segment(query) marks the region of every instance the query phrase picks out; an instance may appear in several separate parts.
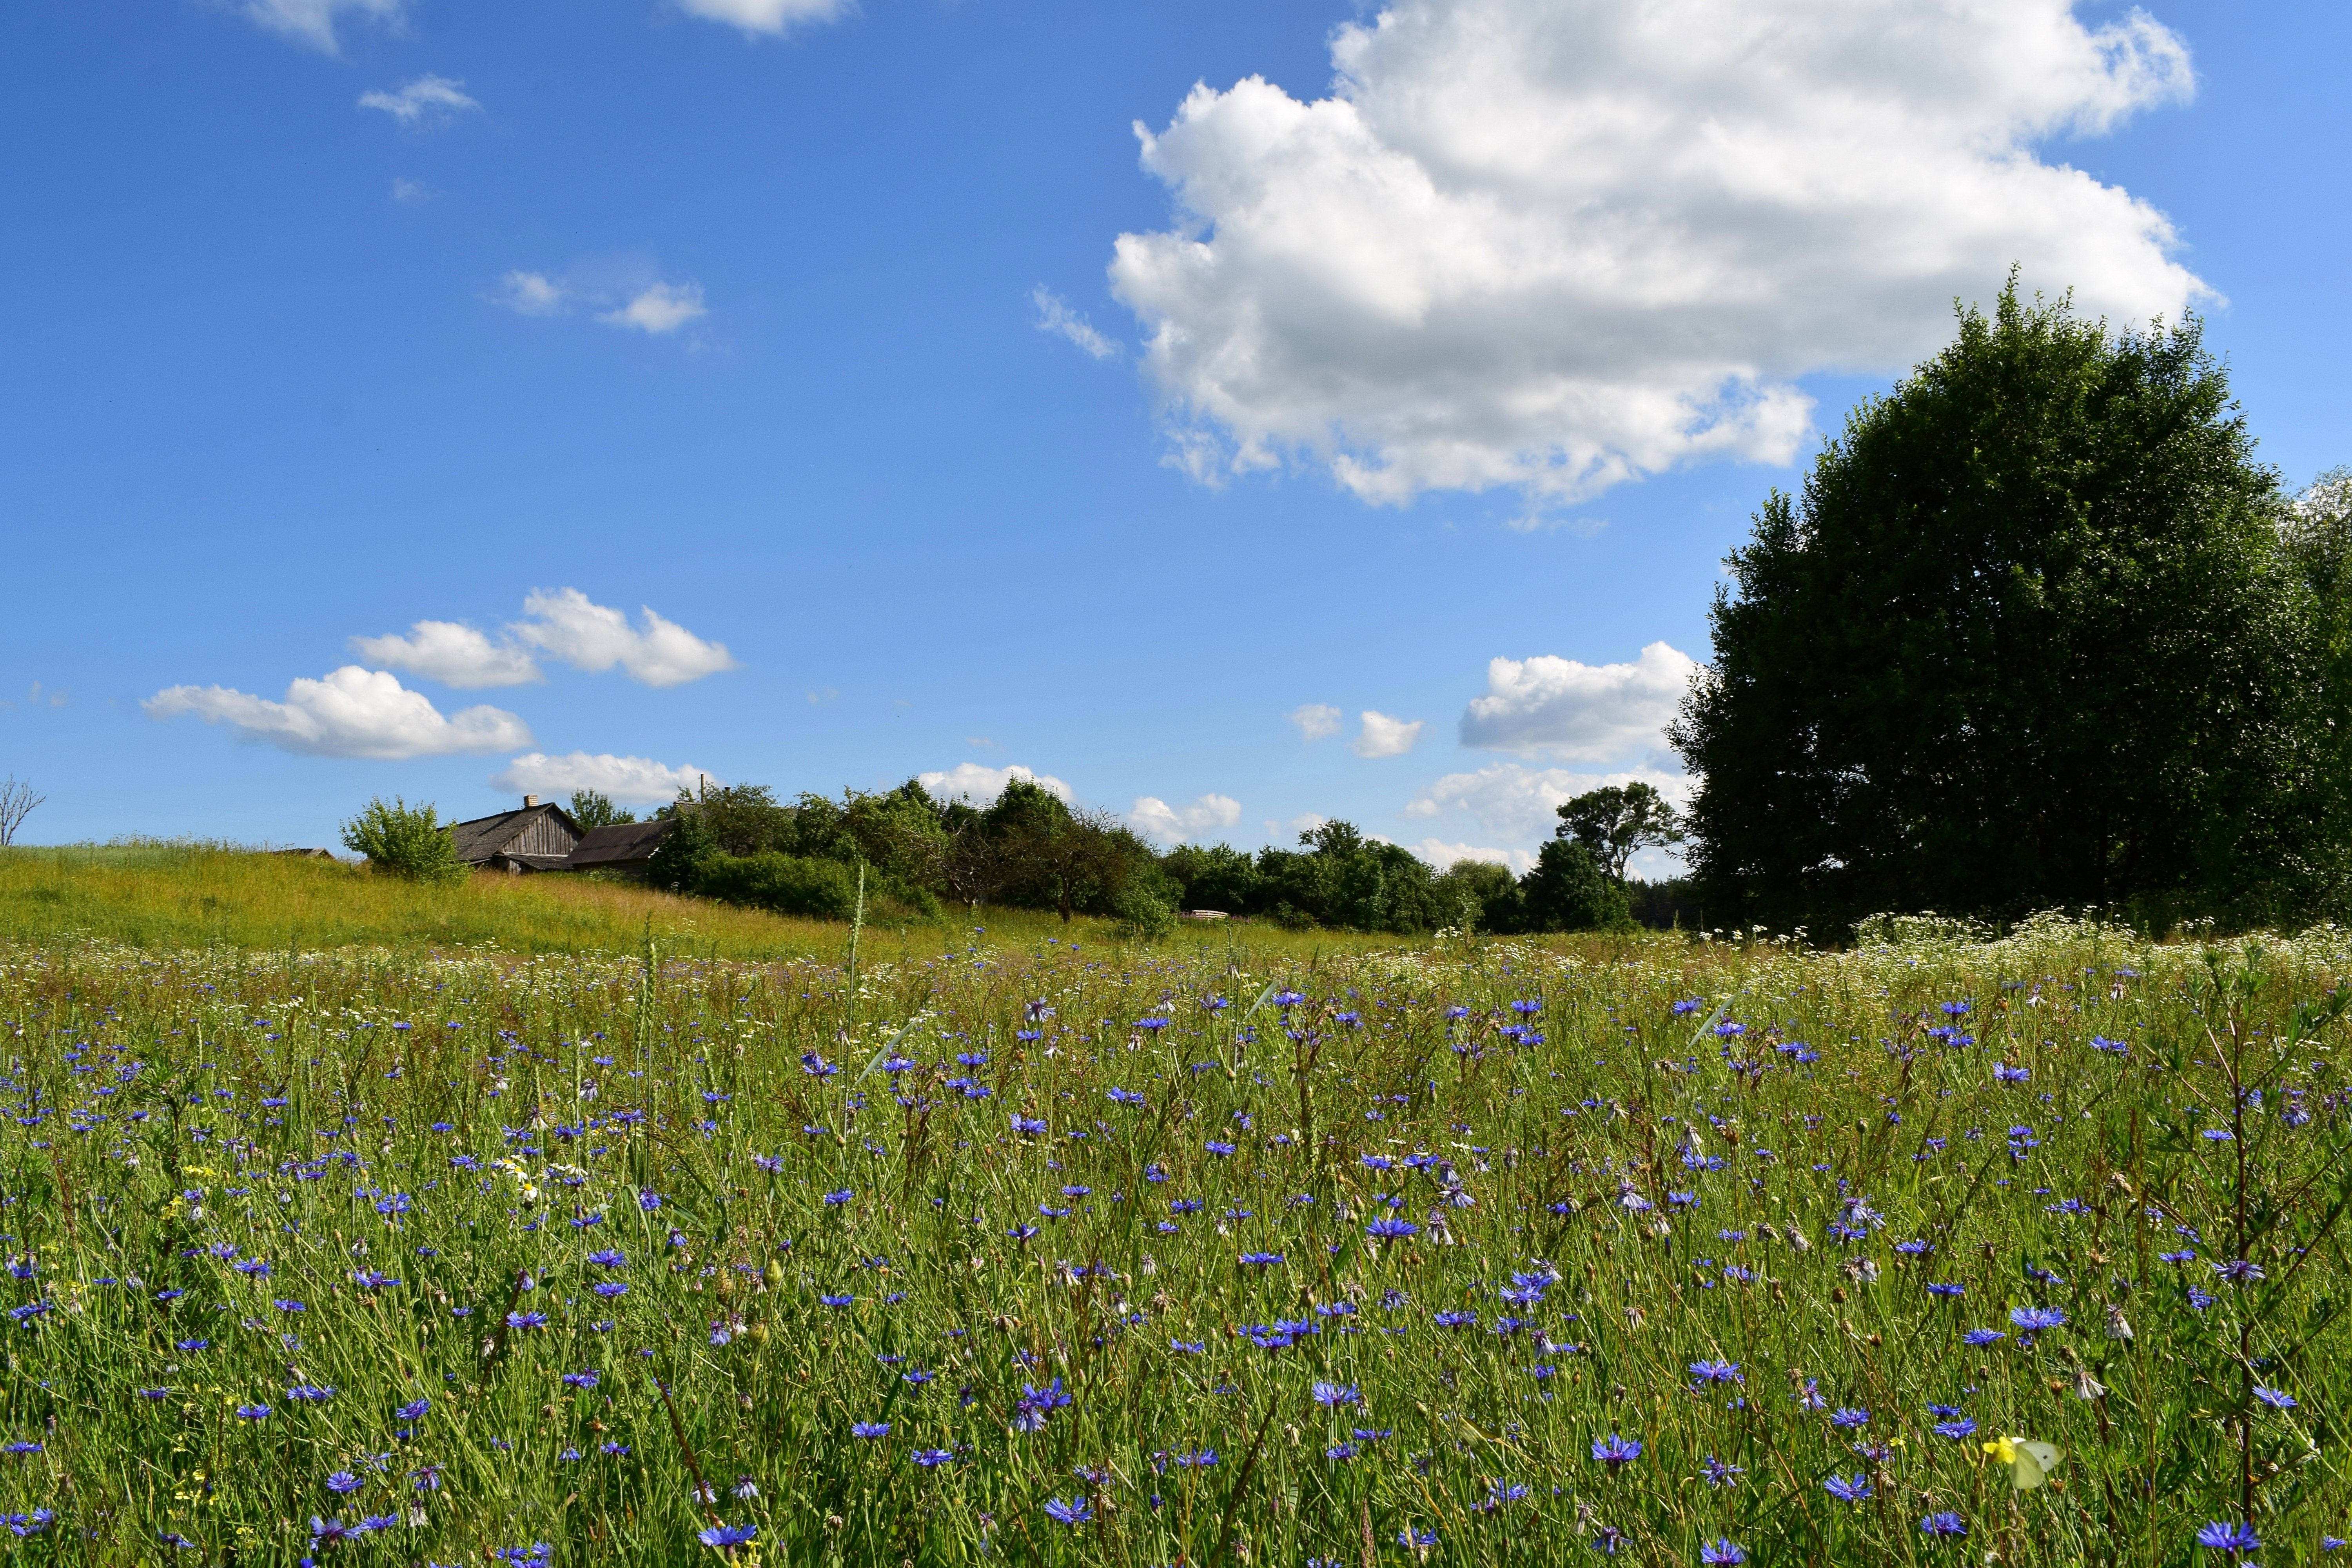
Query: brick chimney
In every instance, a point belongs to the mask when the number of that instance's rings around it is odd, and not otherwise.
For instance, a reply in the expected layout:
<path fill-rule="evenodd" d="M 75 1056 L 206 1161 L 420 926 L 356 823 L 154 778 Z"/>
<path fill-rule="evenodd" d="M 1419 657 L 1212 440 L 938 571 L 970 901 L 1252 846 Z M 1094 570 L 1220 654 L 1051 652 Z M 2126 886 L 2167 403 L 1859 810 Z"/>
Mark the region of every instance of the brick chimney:
<path fill-rule="evenodd" d="M 539 797 L 535 795 L 525 795 L 524 799 L 524 809 L 535 808 L 539 803 Z"/>

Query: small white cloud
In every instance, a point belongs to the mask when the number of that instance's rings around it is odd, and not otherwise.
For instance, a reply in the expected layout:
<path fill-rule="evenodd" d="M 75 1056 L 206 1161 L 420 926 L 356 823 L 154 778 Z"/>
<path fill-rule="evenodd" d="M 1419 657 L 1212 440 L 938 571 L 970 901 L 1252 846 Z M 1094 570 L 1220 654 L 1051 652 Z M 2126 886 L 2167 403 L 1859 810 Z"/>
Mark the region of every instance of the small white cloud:
<path fill-rule="evenodd" d="M 1534 755 L 1549 753 L 1566 761 L 1603 763 L 1653 752 L 1663 745 L 1663 728 L 1674 715 L 1697 667 L 1693 659 L 1662 641 L 1644 646 L 1635 662 L 1593 666 L 1547 655 L 1518 661 L 1498 657 L 1489 662 L 1487 694 L 1473 700 L 1459 724 L 1459 739 L 1465 747 Z"/>
<path fill-rule="evenodd" d="M 392 91 L 371 90 L 361 95 L 358 106 L 387 112 L 404 126 L 425 127 L 445 124 L 467 110 L 479 110 L 479 103 L 462 90 L 462 80 L 428 74 L 417 78 Z"/>
<path fill-rule="evenodd" d="M 395 177 L 391 183 L 391 196 L 394 201 L 404 204 L 413 204 L 428 199 L 432 193 L 420 182 L 404 177 Z"/>
<path fill-rule="evenodd" d="M 1409 847 L 1414 855 L 1442 871 L 1463 860 L 1483 861 L 1504 866 L 1517 875 L 1524 875 L 1534 868 L 1536 855 L 1524 849 L 1481 847 L 1464 843 L 1451 843 L 1431 837 Z"/>
<path fill-rule="evenodd" d="M 691 16 L 740 27 L 748 35 L 781 35 L 796 25 L 830 22 L 848 14 L 853 8 L 850 0 L 678 0 L 680 9 Z"/>
<path fill-rule="evenodd" d="M 1361 731 L 1350 747 L 1360 757 L 1382 758 L 1403 755 L 1412 750 L 1426 721 L 1407 721 L 1387 716 L 1373 710 L 1365 710 L 1360 714 Z"/>
<path fill-rule="evenodd" d="M 1330 820 L 1320 814 L 1309 812 L 1293 817 L 1286 823 L 1268 818 L 1264 825 L 1268 836 L 1279 842 L 1296 842 L 1299 837 L 1314 831 Z"/>
<path fill-rule="evenodd" d="M 1339 709 L 1329 704 L 1309 703 L 1297 708 L 1286 716 L 1287 721 L 1298 728 L 1304 741 L 1310 742 L 1335 735 L 1339 732 L 1342 723 L 1342 714 Z"/>
<path fill-rule="evenodd" d="M 921 773 L 917 776 L 927 791 L 938 797 L 964 800 L 979 805 L 992 803 L 1001 795 L 1007 784 L 1016 779 L 1029 783 L 1066 803 L 1075 798 L 1069 785 L 1055 776 L 1039 773 L 1023 764 L 1013 764 L 1001 768 L 990 768 L 977 763 L 964 762 L 949 770 Z"/>
<path fill-rule="evenodd" d="M 142 701 L 142 710 L 160 721 L 188 712 L 235 728 L 243 738 L 300 754 L 347 758 L 399 759 L 509 750 L 531 742 L 529 728 L 516 714 L 483 705 L 444 717 L 423 694 L 404 689 L 394 675 L 348 665 L 320 679 L 296 679 L 280 702 L 222 687 L 175 686 Z"/>
<path fill-rule="evenodd" d="M 502 292 L 494 301 L 521 315 L 539 317 L 561 315 L 568 309 L 571 295 L 566 286 L 541 273 L 524 270 L 516 270 L 506 273 L 501 280 Z"/>
<path fill-rule="evenodd" d="M 415 623 L 406 636 L 354 637 L 352 648 L 369 660 L 462 689 L 531 684 L 544 679 L 536 654 L 543 654 L 592 674 L 619 667 L 642 684 L 663 689 L 739 667 L 723 644 L 703 639 L 642 605 L 639 626 L 632 627 L 624 611 L 595 604 L 576 588 L 532 591 L 524 600 L 525 619 L 508 624 L 498 639 L 462 623 L 426 620 Z"/>
<path fill-rule="evenodd" d="M 369 664 L 403 669 L 454 688 L 469 689 L 533 683 L 545 679 L 530 652 L 509 642 L 496 642 L 479 630 L 459 623 L 422 619 L 413 625 L 407 636 L 352 637 L 350 646 Z"/>
<path fill-rule="evenodd" d="M 691 764 L 666 765 L 648 758 L 576 751 L 558 757 L 534 752 L 516 757 L 488 782 L 506 794 L 534 794 L 549 797 L 563 796 L 579 790 L 594 790 L 621 804 L 660 804 L 674 799 L 681 790 L 693 791 L 703 777 L 716 777 Z"/>
<path fill-rule="evenodd" d="M 643 605 L 638 627 L 632 628 L 624 611 L 593 603 L 581 590 L 533 590 L 525 599 L 526 619 L 507 628 L 516 639 L 584 671 L 600 672 L 618 665 L 635 680 L 659 689 L 685 683 L 739 667 L 723 644 L 702 639 Z"/>
<path fill-rule="evenodd" d="M 707 314 L 700 284 L 676 285 L 657 282 L 648 286 L 617 308 L 598 314 L 596 320 L 604 324 L 641 331 L 650 335 L 666 335 Z"/>
<path fill-rule="evenodd" d="M 340 14 L 350 13 L 397 28 L 404 18 L 404 0 L 243 0 L 236 6 L 241 15 L 265 28 L 331 55 L 340 52 L 335 25 Z"/>
<path fill-rule="evenodd" d="M 1407 816 L 1431 818 L 1448 809 L 1465 809 L 1486 833 L 1520 840 L 1548 838 L 1558 826 L 1556 807 L 1579 795 L 1607 785 L 1647 782 L 1676 805 L 1687 800 L 1691 788 L 1686 776 L 1649 769 L 1591 774 L 1562 769 L 1532 769 L 1517 763 L 1497 763 L 1475 772 L 1446 774 L 1415 795 L 1403 809 Z"/>
<path fill-rule="evenodd" d="M 1242 805 L 1231 797 L 1211 792 L 1184 807 L 1172 807 L 1158 796 L 1139 796 L 1129 815 L 1129 821 L 1143 834 L 1163 843 L 1180 843 L 1234 826 L 1240 819 Z"/>
<path fill-rule="evenodd" d="M 1037 311 L 1035 325 L 1039 331 L 1062 337 L 1098 362 L 1118 357 L 1124 353 L 1121 345 L 1097 331 L 1081 313 L 1041 284 L 1033 289 L 1031 299 Z"/>

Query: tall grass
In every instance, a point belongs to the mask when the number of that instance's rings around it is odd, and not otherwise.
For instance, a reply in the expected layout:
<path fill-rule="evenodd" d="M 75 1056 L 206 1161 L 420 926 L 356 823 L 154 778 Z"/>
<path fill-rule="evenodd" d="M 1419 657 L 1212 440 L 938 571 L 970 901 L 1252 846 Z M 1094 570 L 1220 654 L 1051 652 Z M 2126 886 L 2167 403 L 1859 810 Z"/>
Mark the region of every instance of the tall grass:
<path fill-rule="evenodd" d="M 1660 942 L 1603 951 L 1469 942 L 1309 956 L 1237 944 L 1142 952 L 992 939 L 902 959 L 867 932 L 854 989 L 835 962 L 299 953 L 18 947 L 0 965 L 11 1119 L 0 1126 L 10 1362 L 0 1492 L 23 1561 L 183 1560 L 629 1563 L 1412 1563 L 1731 1562 L 2168 1563 L 2234 1560 L 2197 1533 L 2244 1526 L 2273 1563 L 2314 1559 L 2344 1526 L 2347 1275 L 2339 1217 L 2352 1195 L 2340 1055 L 2347 944 L 2334 932 L 2224 952 L 2146 947 L 2111 930 L 2042 921 L 2006 940 L 1826 953 Z M 2049 1472 L 1984 1447 L 2003 1438 L 2059 1449 Z"/>

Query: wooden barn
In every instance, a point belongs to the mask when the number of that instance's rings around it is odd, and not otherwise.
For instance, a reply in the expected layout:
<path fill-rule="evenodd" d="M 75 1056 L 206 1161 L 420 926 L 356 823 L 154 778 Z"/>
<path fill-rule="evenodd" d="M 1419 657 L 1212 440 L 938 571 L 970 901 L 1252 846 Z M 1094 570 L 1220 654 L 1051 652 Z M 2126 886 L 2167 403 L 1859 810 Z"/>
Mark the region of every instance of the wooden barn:
<path fill-rule="evenodd" d="M 535 795 L 526 795 L 521 809 L 457 823 L 452 828 L 456 857 L 468 866 L 514 874 L 572 869 L 570 856 L 586 835 L 566 811 L 551 804 L 541 804 Z"/>
<path fill-rule="evenodd" d="M 646 821 L 614 824 L 589 830 L 572 850 L 564 868 L 579 871 L 604 870 L 635 876 L 645 875 L 653 853 L 674 824 L 667 818 Z"/>

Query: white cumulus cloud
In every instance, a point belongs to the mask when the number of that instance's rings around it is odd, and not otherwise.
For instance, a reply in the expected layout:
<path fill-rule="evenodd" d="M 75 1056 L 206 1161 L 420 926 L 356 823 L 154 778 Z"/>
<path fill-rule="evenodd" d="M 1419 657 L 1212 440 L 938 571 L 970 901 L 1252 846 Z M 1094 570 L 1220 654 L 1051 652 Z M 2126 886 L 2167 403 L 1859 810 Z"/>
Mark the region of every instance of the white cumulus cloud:
<path fill-rule="evenodd" d="M 702 288 L 698 284 L 675 285 L 656 282 L 643 289 L 616 308 L 599 313 L 595 319 L 602 323 L 640 331 L 651 335 L 666 335 L 707 314 Z"/>
<path fill-rule="evenodd" d="M 1310 742 L 1336 735 L 1342 726 L 1342 712 L 1334 705 L 1308 702 L 1292 710 L 1285 717 L 1300 731 L 1303 741 Z"/>
<path fill-rule="evenodd" d="M 631 678 L 648 686 L 666 689 L 739 667 L 723 644 L 704 640 L 644 605 L 634 628 L 622 610 L 594 604 L 581 590 L 533 590 L 525 598 L 526 618 L 507 628 L 515 638 L 575 668 L 596 673 L 619 666 Z"/>
<path fill-rule="evenodd" d="M 340 52 L 335 26 L 340 16 L 347 13 L 396 28 L 404 19 L 404 0 L 242 0 L 235 8 L 248 19 L 266 28 L 331 55 Z"/>
<path fill-rule="evenodd" d="M 536 682 L 544 679 L 532 653 L 509 642 L 496 642 L 478 629 L 458 623 L 424 619 L 414 623 L 407 636 L 355 637 L 350 640 L 353 650 L 371 664 L 402 669 L 460 689 L 499 687 Z"/>
<path fill-rule="evenodd" d="M 1498 657 L 1489 662 L 1487 694 L 1472 700 L 1458 726 L 1463 746 L 1528 755 L 1550 754 L 1565 761 L 1603 764 L 1654 752 L 1663 746 L 1663 728 L 1673 716 L 1697 667 L 1691 658 L 1660 640 L 1644 647 L 1634 662 L 1592 666 L 1549 655 L 1517 660 Z"/>
<path fill-rule="evenodd" d="M 1360 713 L 1360 729 L 1359 736 L 1349 746 L 1360 756 L 1369 758 L 1386 758 L 1405 754 L 1412 749 L 1426 721 L 1402 721 L 1370 710 Z"/>
<path fill-rule="evenodd" d="M 780 35 L 799 24 L 829 22 L 848 14 L 853 7 L 849 0 L 678 0 L 680 9 L 692 16 L 738 27 L 747 34 Z"/>
<path fill-rule="evenodd" d="M 634 628 L 623 610 L 595 604 L 578 589 L 532 590 L 524 600 L 525 618 L 507 625 L 497 638 L 462 623 L 420 619 L 406 633 L 352 638 L 353 650 L 371 662 L 405 670 L 459 689 L 507 686 L 541 681 L 541 654 L 593 674 L 618 667 L 640 683 L 659 688 L 677 685 L 739 667 L 723 644 L 703 639 L 644 606 Z"/>
<path fill-rule="evenodd" d="M 427 126 L 444 123 L 463 112 L 480 109 L 479 102 L 463 91 L 463 81 L 427 73 L 391 91 L 377 89 L 363 93 L 358 100 L 359 106 L 386 112 L 404 126 Z"/>
<path fill-rule="evenodd" d="M 976 763 L 964 762 L 949 770 L 919 773 L 918 779 L 936 797 L 965 800 L 976 805 L 991 804 L 1002 794 L 1007 784 L 1016 779 L 1034 784 L 1067 804 L 1075 798 L 1069 785 L 1056 777 L 1037 773 L 1025 765 L 1013 764 L 1001 768 L 991 768 Z"/>
<path fill-rule="evenodd" d="M 1227 796 L 1210 792 L 1188 805 L 1174 808 L 1159 797 L 1147 795 L 1137 798 L 1129 815 L 1129 821 L 1143 834 L 1163 843 L 1179 843 L 1233 827 L 1239 821 L 1242 808 L 1238 801 Z"/>
<path fill-rule="evenodd" d="M 1031 299 L 1037 314 L 1034 323 L 1038 330 L 1066 339 L 1095 360 L 1102 361 L 1118 357 L 1123 352 L 1121 345 L 1096 330 L 1082 313 L 1041 284 L 1033 289 Z"/>
<path fill-rule="evenodd" d="M 293 753 L 331 757 L 394 759 L 502 751 L 530 744 L 529 727 L 514 713 L 487 706 L 473 707 L 445 717 L 424 694 L 404 689 L 394 674 L 346 665 L 320 679 L 296 679 L 280 702 L 223 687 L 173 686 L 157 693 L 141 704 L 150 717 L 163 721 L 187 712 L 236 729 L 243 739 L 272 744 Z"/>
<path fill-rule="evenodd" d="M 509 794 L 534 794 L 551 798 L 583 790 L 596 791 L 621 804 L 659 804 L 673 800 L 681 790 L 694 791 L 708 773 L 691 764 L 667 765 L 649 758 L 577 751 L 555 757 L 536 752 L 512 758 L 507 767 L 490 779 L 492 786 Z"/>
<path fill-rule="evenodd" d="M 1197 85 L 1163 132 L 1138 128 L 1144 166 L 1171 191 L 1173 227 L 1118 237 L 1108 276 L 1148 334 L 1145 365 L 1171 416 L 1173 458 L 1205 481 L 1305 457 L 1368 502 L 1402 502 L 1428 489 L 1522 488 L 1534 506 L 1587 497 L 1625 479 L 1710 456 L 1786 463 L 1810 426 L 1811 403 L 1794 379 L 1819 371 L 1885 374 L 1916 361 L 1949 336 L 1951 300 L 1989 299 L 2014 262 L 2027 281 L 2124 321 L 2174 314 L 2206 290 L 2176 259 L 2172 224 L 2148 203 L 2045 155 L 2052 138 L 2103 133 L 2144 108 L 2188 100 L 2194 82 L 2186 44 L 2140 10 L 2087 24 L 2070 0 L 1399 0 L 1334 34 L 1332 95 L 1307 102 L 1255 76 L 1222 91 Z"/>
<path fill-rule="evenodd" d="M 1517 875 L 1524 875 L 1534 868 L 1536 854 L 1524 849 L 1490 847 L 1445 841 L 1431 837 L 1408 847 L 1415 856 L 1442 871 L 1463 860 L 1485 861 L 1503 866 Z"/>
<path fill-rule="evenodd" d="M 1406 816 L 1433 817 L 1449 809 L 1465 810 L 1487 834 L 1522 840 L 1548 838 L 1559 825 L 1555 808 L 1575 796 L 1601 787 L 1645 781 L 1677 805 L 1688 800 L 1690 783 L 1684 775 L 1651 769 L 1597 773 L 1559 769 L 1535 769 L 1517 763 L 1498 763 L 1476 771 L 1446 774 L 1416 795 L 1403 809 Z"/>

